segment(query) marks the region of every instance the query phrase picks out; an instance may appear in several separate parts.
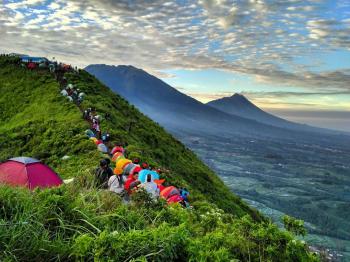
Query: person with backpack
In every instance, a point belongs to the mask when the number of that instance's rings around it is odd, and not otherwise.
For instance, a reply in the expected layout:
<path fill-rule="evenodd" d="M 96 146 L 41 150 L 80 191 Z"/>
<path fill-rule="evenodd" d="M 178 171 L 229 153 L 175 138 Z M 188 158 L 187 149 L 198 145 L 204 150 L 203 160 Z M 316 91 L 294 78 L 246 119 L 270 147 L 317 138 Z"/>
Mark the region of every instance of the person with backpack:
<path fill-rule="evenodd" d="M 101 139 L 101 132 L 99 122 L 97 118 L 95 117 L 93 117 L 92 122 L 92 129 L 96 132 L 98 139 Z"/>
<path fill-rule="evenodd" d="M 122 196 L 125 191 L 124 187 L 125 181 L 125 177 L 122 175 L 114 175 L 110 177 L 108 181 L 108 186 L 109 190 Z"/>
<path fill-rule="evenodd" d="M 146 178 L 146 182 L 142 183 L 139 187 L 145 189 L 148 194 L 150 194 L 150 195 L 153 199 L 157 199 L 159 196 L 160 191 L 157 184 L 152 180 L 152 175 L 150 174 L 148 174 Z"/>
<path fill-rule="evenodd" d="M 95 174 L 96 184 L 98 188 L 107 189 L 108 187 L 108 182 L 110 177 L 114 175 L 113 172 L 113 170 L 109 167 L 110 161 L 109 159 L 104 159 L 100 161 L 100 167 L 95 170 Z"/>

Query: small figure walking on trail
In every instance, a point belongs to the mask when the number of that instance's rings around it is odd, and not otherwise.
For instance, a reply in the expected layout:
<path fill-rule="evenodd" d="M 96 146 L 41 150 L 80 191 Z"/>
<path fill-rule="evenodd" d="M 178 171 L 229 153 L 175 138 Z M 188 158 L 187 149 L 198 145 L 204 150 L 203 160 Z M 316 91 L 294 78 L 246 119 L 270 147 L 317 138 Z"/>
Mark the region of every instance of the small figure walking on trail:
<path fill-rule="evenodd" d="M 110 140 L 110 134 L 108 132 L 104 132 L 102 135 L 101 140 L 102 138 L 103 143 L 108 143 Z"/>
<path fill-rule="evenodd" d="M 101 132 L 99 122 L 97 118 L 95 117 L 93 117 L 92 122 L 92 129 L 96 132 L 98 139 L 101 139 Z"/>

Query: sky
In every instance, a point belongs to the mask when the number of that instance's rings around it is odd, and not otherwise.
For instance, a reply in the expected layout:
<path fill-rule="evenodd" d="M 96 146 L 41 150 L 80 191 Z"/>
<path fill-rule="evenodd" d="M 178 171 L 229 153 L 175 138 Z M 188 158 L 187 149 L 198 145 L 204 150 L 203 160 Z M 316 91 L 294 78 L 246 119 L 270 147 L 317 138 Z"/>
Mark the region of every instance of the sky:
<path fill-rule="evenodd" d="M 0 52 L 5 53 L 15 52 L 33 55 L 50 57 L 82 67 L 92 64 L 130 64 L 143 69 L 159 77 L 182 92 L 204 102 L 238 93 L 244 94 L 257 105 L 270 112 L 293 120 L 320 126 L 350 131 L 350 0 L 224 0 L 173 1 L 80 0 L 3 0 L 0 4 Z"/>

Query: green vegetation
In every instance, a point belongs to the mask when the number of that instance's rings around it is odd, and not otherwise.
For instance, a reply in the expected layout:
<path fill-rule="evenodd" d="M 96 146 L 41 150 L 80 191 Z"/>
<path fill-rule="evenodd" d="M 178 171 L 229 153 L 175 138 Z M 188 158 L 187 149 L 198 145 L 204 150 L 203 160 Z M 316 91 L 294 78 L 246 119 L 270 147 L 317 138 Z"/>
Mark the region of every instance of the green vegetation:
<path fill-rule="evenodd" d="M 309 254 L 304 243 L 294 239 L 292 235 L 285 231 L 280 231 L 277 226 L 268 222 L 258 223 L 248 216 L 237 218 L 225 212 L 206 202 L 194 202 L 194 210 L 187 210 L 177 206 L 164 206 L 162 202 L 151 205 L 144 204 L 139 201 L 128 206 L 121 204 L 121 199 L 113 193 L 106 191 L 98 191 L 76 182 L 76 183 L 49 190 L 38 190 L 32 193 L 27 190 L 4 187 L 0 187 L 0 242 L 0 256 L 5 260 L 24 260 L 39 261 L 58 260 L 105 261 L 109 260 L 122 261 L 133 259 L 140 261 L 152 260 L 157 261 L 173 260 L 180 261 L 229 261 L 234 258 L 243 261 L 317 261 L 316 257 Z"/>
<path fill-rule="evenodd" d="M 59 94 L 59 85 L 47 71 L 29 71 L 19 65 L 16 58 L 0 57 L 0 64 L 0 149 L 0 161 L 19 155 L 36 157 L 50 165 L 64 178 L 77 177 L 73 183 L 59 188 L 33 191 L 19 188 L 0 187 L 0 260 L 26 260 L 45 261 L 52 260 L 111 261 L 144 261 L 148 260 L 161 261 L 228 261 L 236 259 L 246 261 L 318 261 L 307 250 L 307 246 L 295 238 L 290 232 L 282 231 L 244 203 L 227 188 L 194 154 L 161 128 L 84 71 L 67 75 L 67 80 L 87 94 L 82 107 L 93 106 L 102 117 L 107 112 L 111 114 L 111 121 L 102 121 L 102 130 L 109 130 L 114 141 L 126 143 L 129 154 L 141 156 L 143 160 L 171 171 L 164 176 L 170 184 L 187 187 L 190 191 L 193 209 L 189 210 L 174 206 L 167 206 L 162 202 L 154 203 L 141 192 L 134 196 L 131 205 L 124 205 L 120 198 L 111 192 L 98 190 L 94 187 L 92 171 L 102 156 L 83 133 L 88 127 L 77 107 Z M 72 156 L 66 160 L 61 160 L 64 155 Z"/>
<path fill-rule="evenodd" d="M 304 222 L 305 221 L 296 219 L 287 215 L 284 215 L 282 219 L 284 224 L 284 227 L 289 231 L 297 235 L 305 236 L 307 233 L 307 232 L 304 226 Z"/>

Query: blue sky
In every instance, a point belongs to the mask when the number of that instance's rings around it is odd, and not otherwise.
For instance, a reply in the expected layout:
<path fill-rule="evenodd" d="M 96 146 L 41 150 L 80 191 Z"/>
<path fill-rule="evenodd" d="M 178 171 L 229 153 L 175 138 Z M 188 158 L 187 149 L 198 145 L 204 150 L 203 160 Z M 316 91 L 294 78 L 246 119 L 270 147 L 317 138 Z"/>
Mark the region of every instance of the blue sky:
<path fill-rule="evenodd" d="M 143 69 L 161 78 L 181 91 L 203 102 L 240 92 L 265 109 L 276 112 L 294 111 L 299 110 L 302 115 L 306 111 L 350 111 L 350 2 L 346 0 L 202 0 L 195 1 L 88 0 L 3 0 L 0 6 L 0 31 L 2 38 L 0 45 L 0 52 L 16 52 L 51 57 L 83 67 L 91 63 L 120 64 L 130 64 Z"/>

